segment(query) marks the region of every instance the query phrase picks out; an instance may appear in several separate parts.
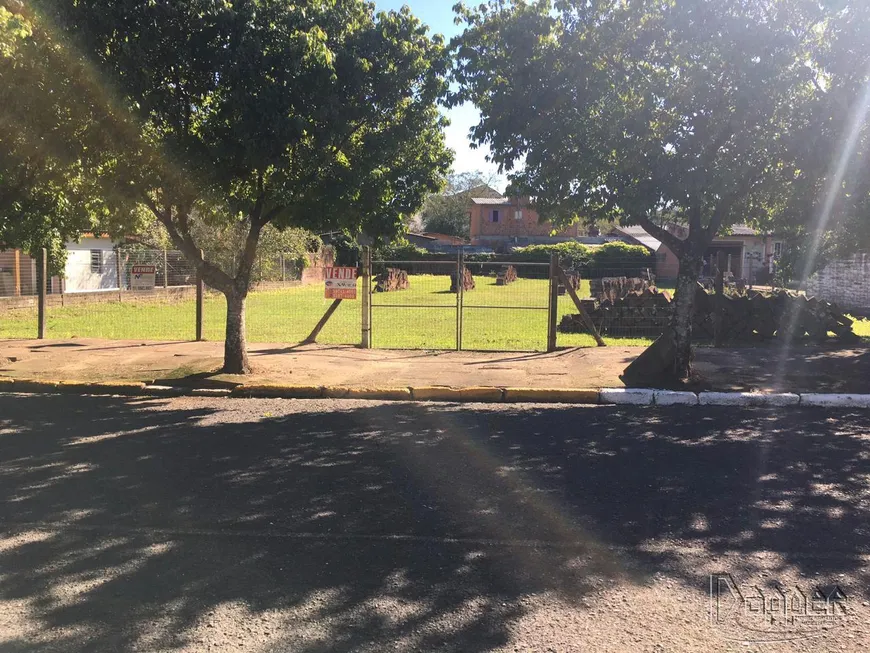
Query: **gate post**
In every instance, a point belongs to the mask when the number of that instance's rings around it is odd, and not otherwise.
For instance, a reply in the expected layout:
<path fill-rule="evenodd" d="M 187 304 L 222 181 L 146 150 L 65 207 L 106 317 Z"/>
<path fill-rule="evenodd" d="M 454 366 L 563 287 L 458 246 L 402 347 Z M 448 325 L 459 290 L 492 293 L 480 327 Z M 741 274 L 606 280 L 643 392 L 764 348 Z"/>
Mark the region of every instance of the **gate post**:
<path fill-rule="evenodd" d="M 464 279 L 464 252 L 461 245 L 457 253 L 456 286 L 456 351 L 462 351 L 463 307 Z"/>
<path fill-rule="evenodd" d="M 363 246 L 362 275 L 362 300 L 361 304 L 362 314 L 362 320 L 361 347 L 365 349 L 371 348 L 371 295 L 372 291 L 371 272 L 371 250 L 370 246 Z"/>
<path fill-rule="evenodd" d="M 38 292 L 38 339 L 44 339 L 46 332 L 46 303 L 47 281 L 47 249 L 42 247 L 39 251 L 37 272 Z"/>
<path fill-rule="evenodd" d="M 204 285 L 203 276 L 198 268 L 196 271 L 196 310 L 195 339 L 198 342 L 203 340 L 204 301 Z M 200 258 L 204 259 L 204 252 L 200 249 Z"/>
<path fill-rule="evenodd" d="M 549 277 L 548 327 L 547 340 L 547 352 L 555 352 L 557 345 L 557 328 L 558 306 L 558 279 L 559 259 L 557 254 L 553 253 L 550 258 Z"/>

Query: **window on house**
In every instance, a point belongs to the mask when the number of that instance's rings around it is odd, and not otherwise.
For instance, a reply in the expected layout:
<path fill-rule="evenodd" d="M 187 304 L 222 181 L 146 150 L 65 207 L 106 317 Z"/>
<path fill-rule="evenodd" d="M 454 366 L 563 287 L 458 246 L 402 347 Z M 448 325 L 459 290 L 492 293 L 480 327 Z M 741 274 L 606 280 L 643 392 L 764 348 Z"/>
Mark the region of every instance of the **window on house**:
<path fill-rule="evenodd" d="M 523 211 L 520 209 L 516 209 L 515 212 L 514 216 L 516 220 L 522 220 L 523 218 Z"/>
<path fill-rule="evenodd" d="M 491 211 L 491 220 L 494 224 L 499 222 L 499 210 L 495 209 Z"/>
<path fill-rule="evenodd" d="M 102 250 L 90 250 L 90 267 L 92 273 L 102 273 L 103 267 Z"/>
<path fill-rule="evenodd" d="M 781 256 L 782 252 L 782 247 L 783 243 L 781 242 L 775 242 L 774 244 L 774 248 L 773 252 L 774 258 L 778 258 Z"/>

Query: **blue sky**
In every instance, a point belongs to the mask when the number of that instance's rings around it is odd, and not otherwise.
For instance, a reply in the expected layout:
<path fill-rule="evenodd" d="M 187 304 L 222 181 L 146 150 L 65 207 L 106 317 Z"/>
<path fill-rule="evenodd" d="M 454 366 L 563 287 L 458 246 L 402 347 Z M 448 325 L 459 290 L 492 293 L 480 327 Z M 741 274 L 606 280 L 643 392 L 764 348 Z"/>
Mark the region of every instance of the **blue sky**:
<path fill-rule="evenodd" d="M 487 174 L 497 174 L 497 167 L 485 161 L 489 148 L 471 149 L 468 137 L 469 129 L 478 122 L 478 112 L 473 105 L 468 104 L 444 111 L 452 123 L 446 132 L 447 145 L 455 151 L 454 169 L 458 172 L 466 172 L 480 170 Z M 443 34 L 447 40 L 462 30 L 454 24 L 452 8 L 457 0 L 374 0 L 378 9 L 397 10 L 407 3 L 415 15 L 428 25 L 431 32 Z M 502 180 L 497 186 L 505 185 Z"/>

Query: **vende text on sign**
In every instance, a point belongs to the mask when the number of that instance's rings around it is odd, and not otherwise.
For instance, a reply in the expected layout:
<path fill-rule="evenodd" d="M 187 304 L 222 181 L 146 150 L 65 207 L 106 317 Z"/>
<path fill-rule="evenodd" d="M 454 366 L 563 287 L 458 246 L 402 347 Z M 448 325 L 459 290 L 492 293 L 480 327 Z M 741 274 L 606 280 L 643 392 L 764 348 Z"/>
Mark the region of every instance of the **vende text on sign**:
<path fill-rule="evenodd" d="M 155 288 L 156 266 L 150 265 L 133 265 L 131 271 L 131 290 L 152 290 Z"/>
<path fill-rule="evenodd" d="M 328 299 L 348 299 L 355 300 L 357 297 L 357 268 L 353 267 L 327 267 L 325 270 L 325 297 Z"/>

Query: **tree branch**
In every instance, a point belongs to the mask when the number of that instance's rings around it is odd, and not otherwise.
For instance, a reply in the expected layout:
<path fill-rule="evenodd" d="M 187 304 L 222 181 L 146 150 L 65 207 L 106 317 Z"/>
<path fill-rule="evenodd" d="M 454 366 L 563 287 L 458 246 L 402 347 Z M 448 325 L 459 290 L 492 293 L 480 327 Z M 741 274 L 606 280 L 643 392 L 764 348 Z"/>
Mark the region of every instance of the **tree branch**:
<path fill-rule="evenodd" d="M 204 260 L 199 249 L 195 244 L 189 232 L 187 213 L 179 214 L 179 221 L 183 227 L 183 231 L 179 230 L 178 226 L 173 219 L 171 206 L 164 211 L 145 193 L 144 203 L 166 229 L 173 243 L 193 264 L 202 277 L 204 282 L 215 289 L 225 292 L 233 286 L 233 278 L 208 261 Z"/>
<path fill-rule="evenodd" d="M 758 165 L 750 169 L 750 171 L 740 182 L 734 192 L 727 195 L 719 204 L 714 212 L 709 225 L 703 232 L 703 243 L 706 248 L 715 237 L 723 223 L 726 216 L 740 200 L 746 197 L 754 184 L 761 176 L 766 166 L 764 165 Z"/>
<path fill-rule="evenodd" d="M 646 216 L 639 216 L 634 218 L 634 221 L 640 226 L 649 234 L 660 241 L 680 259 L 685 253 L 686 246 L 685 242 L 664 228 L 656 224 Z"/>

